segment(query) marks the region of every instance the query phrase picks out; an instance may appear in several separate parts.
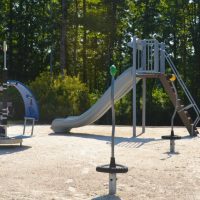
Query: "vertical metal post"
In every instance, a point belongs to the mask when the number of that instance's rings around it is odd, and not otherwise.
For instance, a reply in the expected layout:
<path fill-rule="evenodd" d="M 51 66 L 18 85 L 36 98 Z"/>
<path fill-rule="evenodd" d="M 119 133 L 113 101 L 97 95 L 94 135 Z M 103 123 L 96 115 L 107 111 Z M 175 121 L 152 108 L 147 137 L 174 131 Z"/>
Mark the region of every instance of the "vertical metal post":
<path fill-rule="evenodd" d="M 141 61 L 141 55 L 142 57 L 141 53 L 142 55 L 142 51 L 138 49 L 138 60 L 137 69 L 136 70 L 140 69 L 142 64 Z"/>
<path fill-rule="evenodd" d="M 109 176 L 109 195 L 113 195 L 116 194 L 116 173 L 110 173 Z"/>
<path fill-rule="evenodd" d="M 160 43 L 160 71 L 161 73 L 165 73 L 165 44 L 164 43 Z"/>
<path fill-rule="evenodd" d="M 142 133 L 146 132 L 145 131 L 146 119 L 146 78 L 143 78 L 143 84 L 142 99 Z"/>
<path fill-rule="evenodd" d="M 171 82 L 175 93 L 175 107 L 174 112 L 171 118 L 171 130 L 173 134 L 174 125 L 174 121 L 176 114 L 178 110 L 178 94 L 177 90 L 173 81 Z"/>
<path fill-rule="evenodd" d="M 25 116 L 24 121 L 24 126 L 23 131 L 23 135 L 25 135 L 26 124 L 27 120 Z"/>
<path fill-rule="evenodd" d="M 132 104 L 133 114 L 132 118 L 133 116 L 133 137 L 136 137 L 136 58 L 137 50 L 136 37 L 133 37 L 133 42 L 132 40 L 133 45 L 132 58 L 133 65 L 132 68 L 133 84 L 133 102 Z"/>
<path fill-rule="evenodd" d="M 114 92 L 115 86 L 114 88 L 115 81 L 115 77 L 114 77 L 117 71 L 115 66 L 113 64 L 110 68 L 110 73 L 112 77 L 111 88 L 111 100 L 112 116 L 112 134 L 111 149 L 111 153 L 110 168 L 114 168 L 116 167 L 115 160 L 114 144 L 115 136 L 115 116 L 114 99 Z M 110 195 L 114 195 L 116 192 L 116 173 L 109 173 L 109 193 Z"/>
<path fill-rule="evenodd" d="M 35 123 L 35 119 L 33 117 L 32 121 L 33 119 L 32 124 L 31 136 L 33 136 L 34 127 Z"/>
<path fill-rule="evenodd" d="M 146 63 L 146 41 L 144 40 L 142 40 L 142 51 L 141 60 L 142 58 L 141 62 L 141 66 L 143 71 L 146 71 L 146 66 L 147 68 Z"/>
<path fill-rule="evenodd" d="M 173 81 L 171 81 L 175 94 L 175 109 L 171 119 L 171 132 L 170 147 L 170 153 L 174 153 L 175 151 L 175 140 L 172 139 L 172 138 L 174 135 L 174 119 L 176 114 L 178 110 L 178 95 L 177 90 Z"/>
<path fill-rule="evenodd" d="M 115 129 L 115 117 L 114 102 L 114 80 L 115 82 L 114 76 L 112 76 L 111 89 L 111 101 L 112 117 L 112 134 L 111 149 L 111 157 L 114 158 L 114 145 Z"/>
<path fill-rule="evenodd" d="M 170 153 L 174 153 L 175 151 L 175 140 L 171 139 L 170 142 Z"/>
<path fill-rule="evenodd" d="M 154 71 L 157 72 L 159 71 L 159 44 L 157 40 L 155 38 L 154 43 Z"/>
<path fill-rule="evenodd" d="M 146 132 L 145 131 L 146 115 L 146 78 L 143 78 L 142 96 L 142 133 Z M 142 70 L 145 71 L 146 71 L 146 40 L 142 40 L 142 59 L 141 57 L 142 61 Z"/>
<path fill-rule="evenodd" d="M 194 124 L 190 125 L 192 126 L 192 131 L 191 136 L 195 136 L 194 133 Z"/>
<path fill-rule="evenodd" d="M 151 42 L 150 44 L 150 71 L 154 70 L 153 69 L 153 47 Z"/>
<path fill-rule="evenodd" d="M 148 41 L 147 48 L 147 69 L 149 72 L 150 64 L 150 46 Z"/>

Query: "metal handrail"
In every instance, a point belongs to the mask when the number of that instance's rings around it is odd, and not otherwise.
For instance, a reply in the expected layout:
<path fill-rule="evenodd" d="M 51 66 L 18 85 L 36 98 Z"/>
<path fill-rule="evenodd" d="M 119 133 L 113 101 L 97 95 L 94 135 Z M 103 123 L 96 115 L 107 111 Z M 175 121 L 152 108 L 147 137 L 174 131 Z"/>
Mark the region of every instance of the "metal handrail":
<path fill-rule="evenodd" d="M 179 83 L 186 95 L 189 101 L 194 109 L 194 112 L 195 110 L 197 116 L 194 122 L 194 126 L 196 127 L 196 126 L 200 120 L 200 111 L 196 103 L 188 89 L 181 77 L 172 60 L 171 59 L 169 54 L 165 51 L 164 50 L 165 54 L 165 57 L 173 72 L 176 76 Z"/>

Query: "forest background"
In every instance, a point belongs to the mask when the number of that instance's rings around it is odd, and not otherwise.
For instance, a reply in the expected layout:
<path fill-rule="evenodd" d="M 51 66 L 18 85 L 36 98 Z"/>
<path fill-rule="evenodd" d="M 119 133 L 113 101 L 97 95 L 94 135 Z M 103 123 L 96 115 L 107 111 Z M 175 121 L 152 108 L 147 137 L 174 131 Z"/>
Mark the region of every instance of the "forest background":
<path fill-rule="evenodd" d="M 118 75 L 131 66 L 131 50 L 127 45 L 132 36 L 136 35 L 141 38 L 146 39 L 154 38 L 161 42 L 165 42 L 167 50 L 173 58 L 175 64 L 196 102 L 200 106 L 200 0 L 76 0 L 0 0 L 0 43 L 6 40 L 8 45 L 7 60 L 8 65 L 9 79 L 18 80 L 30 86 L 34 93 L 40 106 L 41 122 L 49 122 L 56 117 L 62 117 L 70 115 L 78 115 L 86 110 L 103 94 L 110 84 L 109 66 L 114 63 L 118 69 Z M 147 125 L 169 125 L 171 116 L 174 108 L 158 79 L 147 80 Z M 116 103 L 117 124 L 132 124 L 132 94 L 130 93 Z M 17 119 L 23 116 L 23 105 L 16 91 L 9 89 L 8 96 L 13 103 L 15 110 L 13 117 Z M 137 123 L 141 125 L 141 84 L 137 84 Z M 109 112 L 96 123 L 107 124 L 112 123 Z M 3 68 L 3 52 L 1 48 L 0 57 L 0 67 Z M 178 94 L 182 95 L 181 89 Z M 180 124 L 178 118 L 176 123 Z"/>

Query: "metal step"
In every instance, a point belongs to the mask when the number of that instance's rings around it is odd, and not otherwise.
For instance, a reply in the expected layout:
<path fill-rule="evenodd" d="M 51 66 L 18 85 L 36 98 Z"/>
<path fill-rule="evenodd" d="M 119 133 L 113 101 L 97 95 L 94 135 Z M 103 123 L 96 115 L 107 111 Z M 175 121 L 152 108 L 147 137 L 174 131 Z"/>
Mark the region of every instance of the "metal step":
<path fill-rule="evenodd" d="M 190 135 L 193 136 L 193 130 L 192 119 L 189 113 L 183 109 L 185 107 L 181 100 L 182 99 L 178 99 L 178 110 L 181 110 L 178 113 L 178 114 L 181 119 L 183 123 L 186 127 Z M 169 81 L 167 79 L 166 75 L 162 74 L 160 76 L 160 80 L 163 85 L 163 86 L 165 90 L 168 94 L 170 99 L 174 106 L 176 105 L 176 99 L 174 91 L 171 87 L 171 83 L 169 83 Z"/>

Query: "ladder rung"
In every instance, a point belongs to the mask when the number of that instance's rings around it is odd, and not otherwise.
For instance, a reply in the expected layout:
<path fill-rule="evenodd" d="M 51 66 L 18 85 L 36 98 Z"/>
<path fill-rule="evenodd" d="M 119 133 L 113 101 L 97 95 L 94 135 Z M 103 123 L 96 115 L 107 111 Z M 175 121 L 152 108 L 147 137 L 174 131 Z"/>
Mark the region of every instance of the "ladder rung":
<path fill-rule="evenodd" d="M 182 105 L 179 106 L 180 110 L 177 111 L 180 112 L 184 111 L 186 115 L 187 113 L 188 112 L 183 109 L 184 107 L 183 103 Z"/>
<path fill-rule="evenodd" d="M 190 117 L 188 117 L 188 119 L 191 123 L 192 122 L 192 118 Z"/>
<path fill-rule="evenodd" d="M 178 112 L 180 112 L 184 110 L 188 110 L 189 108 L 193 107 L 193 104 L 190 104 L 186 106 L 179 110 Z"/>

